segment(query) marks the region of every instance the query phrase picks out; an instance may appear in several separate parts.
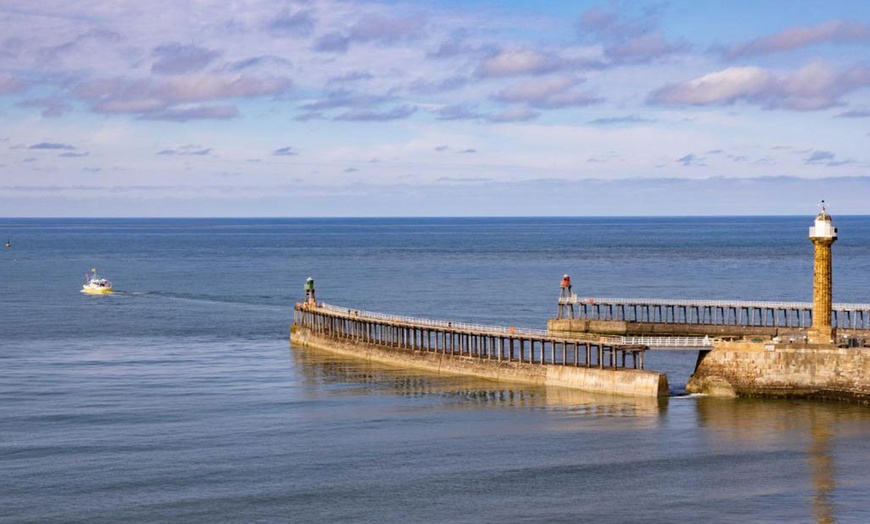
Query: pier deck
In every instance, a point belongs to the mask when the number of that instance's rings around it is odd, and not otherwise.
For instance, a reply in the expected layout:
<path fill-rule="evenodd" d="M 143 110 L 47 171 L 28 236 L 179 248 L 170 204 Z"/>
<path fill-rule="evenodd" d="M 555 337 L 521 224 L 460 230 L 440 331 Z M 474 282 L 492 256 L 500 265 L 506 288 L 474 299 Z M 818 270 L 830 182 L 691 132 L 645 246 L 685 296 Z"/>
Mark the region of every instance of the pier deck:
<path fill-rule="evenodd" d="M 576 337 L 552 335 L 549 331 L 462 323 L 391 315 L 364 311 L 323 304 L 314 307 L 300 302 L 294 309 L 294 324 L 334 338 L 354 340 L 369 344 L 411 350 L 456 355 L 489 360 L 535 364 L 618 369 L 644 369 L 644 353 L 649 347 L 636 342 L 625 343 L 621 337 L 605 337 L 594 340 L 581 340 Z"/>

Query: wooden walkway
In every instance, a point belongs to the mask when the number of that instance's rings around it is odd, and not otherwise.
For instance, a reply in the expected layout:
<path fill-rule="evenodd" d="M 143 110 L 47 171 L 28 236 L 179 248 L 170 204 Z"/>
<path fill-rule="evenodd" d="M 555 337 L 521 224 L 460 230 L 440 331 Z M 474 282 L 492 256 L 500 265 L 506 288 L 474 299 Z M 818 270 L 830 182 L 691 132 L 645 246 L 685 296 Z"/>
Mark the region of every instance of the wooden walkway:
<path fill-rule="evenodd" d="M 576 338 L 553 336 L 546 331 L 460 323 L 374 313 L 324 304 L 313 305 L 298 302 L 294 309 L 294 326 L 306 328 L 317 334 L 335 339 L 411 351 L 432 352 L 486 360 L 607 369 L 643 369 L 646 345 L 613 343 L 609 340 L 583 341 Z"/>

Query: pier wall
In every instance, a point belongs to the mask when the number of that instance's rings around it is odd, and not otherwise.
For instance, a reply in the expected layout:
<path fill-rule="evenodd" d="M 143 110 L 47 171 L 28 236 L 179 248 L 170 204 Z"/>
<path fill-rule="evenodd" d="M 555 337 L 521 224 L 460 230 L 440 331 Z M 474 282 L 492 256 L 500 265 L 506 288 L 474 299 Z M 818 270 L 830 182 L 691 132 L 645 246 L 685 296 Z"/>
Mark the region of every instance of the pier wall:
<path fill-rule="evenodd" d="M 678 323 L 641 322 L 612 320 L 566 319 L 549 319 L 547 325 L 549 332 L 565 336 L 569 336 L 573 334 L 589 334 L 639 336 L 688 336 L 733 337 L 772 337 L 789 330 L 781 327 L 765 326 L 745 326 Z"/>
<path fill-rule="evenodd" d="M 870 404 L 870 348 L 839 348 L 830 345 L 806 344 L 801 345 L 741 342 L 723 342 L 716 344 L 713 350 L 701 354 L 695 371 L 687 385 L 687 391 L 718 396 L 767 396 L 816 398 L 845 401 L 857 401 L 864 404 Z"/>
<path fill-rule="evenodd" d="M 591 392 L 640 397 L 660 397 L 669 395 L 667 376 L 663 373 L 632 369 L 606 369 L 530 363 L 525 362 L 488 360 L 455 354 L 406 349 L 372 344 L 359 340 L 335 338 L 295 324 L 291 329 L 291 343 L 296 347 L 311 347 L 383 364 L 407 367 L 433 372 L 466 375 L 498 381 L 548 386 L 561 386 Z"/>

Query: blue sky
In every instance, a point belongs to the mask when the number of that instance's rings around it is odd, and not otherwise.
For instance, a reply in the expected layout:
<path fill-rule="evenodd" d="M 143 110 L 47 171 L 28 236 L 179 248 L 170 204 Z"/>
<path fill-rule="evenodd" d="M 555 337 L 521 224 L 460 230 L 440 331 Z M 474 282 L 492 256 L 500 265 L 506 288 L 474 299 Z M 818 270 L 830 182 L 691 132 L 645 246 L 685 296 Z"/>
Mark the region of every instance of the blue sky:
<path fill-rule="evenodd" d="M 826 199 L 833 214 L 868 214 L 870 193 L 870 5 L 866 1 L 804 2 L 773 1 L 585 2 L 271 0 L 179 2 L 172 0 L 94 2 L 73 0 L 29 2 L 0 0 L 0 216 L 405 216 L 814 214 L 818 200 Z"/>

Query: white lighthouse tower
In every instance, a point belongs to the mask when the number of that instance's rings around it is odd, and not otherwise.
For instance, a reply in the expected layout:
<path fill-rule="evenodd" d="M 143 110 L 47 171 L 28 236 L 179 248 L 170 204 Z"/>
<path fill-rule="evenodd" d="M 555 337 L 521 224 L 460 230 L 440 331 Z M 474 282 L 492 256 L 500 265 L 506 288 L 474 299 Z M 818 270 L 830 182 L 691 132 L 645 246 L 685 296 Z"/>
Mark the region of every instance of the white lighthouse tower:
<path fill-rule="evenodd" d="M 824 201 L 821 202 L 821 211 L 816 217 L 813 225 L 809 229 L 809 239 L 814 245 L 813 309 L 812 325 L 807 334 L 809 343 L 828 344 L 832 343 L 834 336 L 834 329 L 831 324 L 832 310 L 832 263 L 831 246 L 837 239 L 837 228 L 833 226 L 831 216 L 827 213 Z"/>

